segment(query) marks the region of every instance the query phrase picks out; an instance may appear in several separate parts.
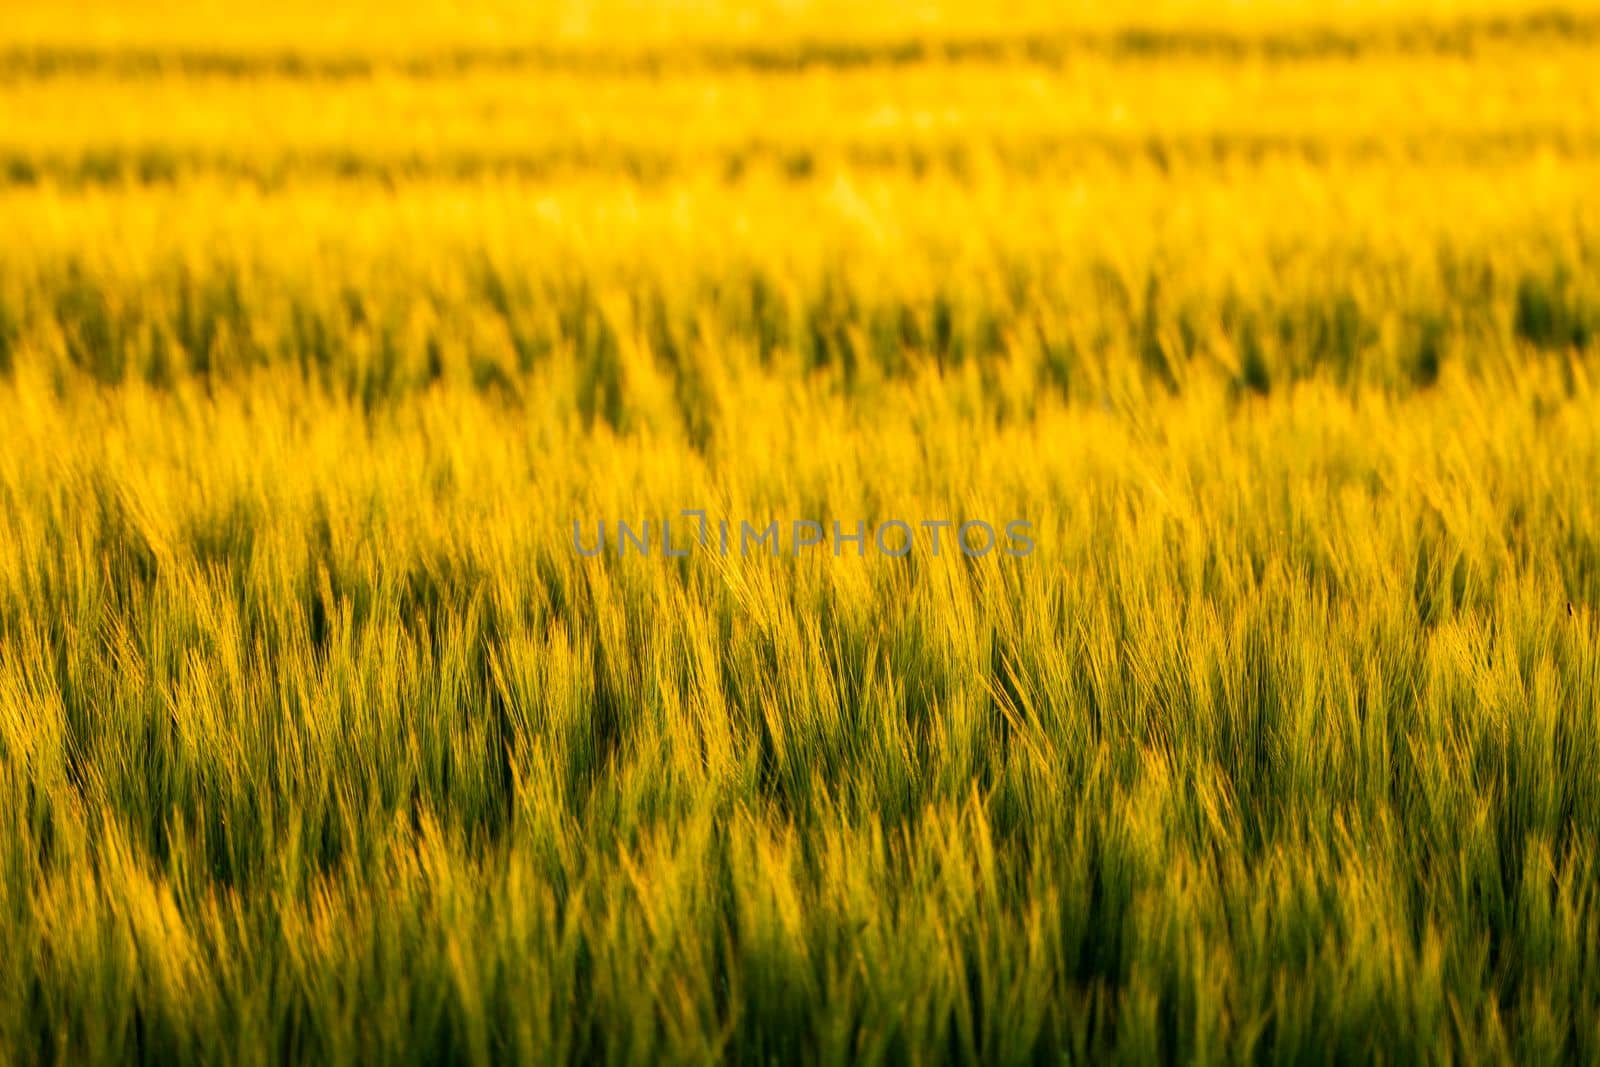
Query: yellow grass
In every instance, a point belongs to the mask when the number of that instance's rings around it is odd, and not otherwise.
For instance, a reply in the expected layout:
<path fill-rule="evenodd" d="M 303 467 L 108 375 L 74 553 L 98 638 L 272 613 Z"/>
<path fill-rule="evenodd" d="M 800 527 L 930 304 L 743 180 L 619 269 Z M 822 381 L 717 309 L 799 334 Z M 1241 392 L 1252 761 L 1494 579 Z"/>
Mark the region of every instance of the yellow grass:
<path fill-rule="evenodd" d="M 1600 621 L 1600 8 L 1435 4 L 918 4 L 274 5 L 89 3 L 9 10 L 0 21 L 0 952 L 0 1062 L 573 1062 L 1586 1061 L 1600 1056 Z M 685 509 L 778 530 L 777 550 L 660 552 L 664 519 L 682 544 Z M 967 554 L 951 530 L 1026 521 L 1033 551 Z M 653 553 L 619 551 L 616 522 L 652 529 Z M 903 558 L 876 539 L 895 520 L 914 534 Z M 817 523 L 822 544 L 798 547 L 795 521 Z"/>

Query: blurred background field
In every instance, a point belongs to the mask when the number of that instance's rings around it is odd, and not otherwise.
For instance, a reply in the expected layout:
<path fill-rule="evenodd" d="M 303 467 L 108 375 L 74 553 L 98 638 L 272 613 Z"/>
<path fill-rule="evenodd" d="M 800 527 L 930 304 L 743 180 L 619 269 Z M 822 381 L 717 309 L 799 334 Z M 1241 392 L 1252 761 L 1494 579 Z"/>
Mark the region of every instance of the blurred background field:
<path fill-rule="evenodd" d="M 15 6 L 0 18 L 0 956 L 0 1062 L 114 1062 L 1556 1062 L 1600 1059 L 1600 200 L 1600 6 L 1394 3 L 918 4 L 281 4 L 271 9 L 97 1 Z M 663 519 L 686 507 L 751 520 L 1030 519 L 1034 554 L 764 558 L 578 558 L 572 521 Z"/>

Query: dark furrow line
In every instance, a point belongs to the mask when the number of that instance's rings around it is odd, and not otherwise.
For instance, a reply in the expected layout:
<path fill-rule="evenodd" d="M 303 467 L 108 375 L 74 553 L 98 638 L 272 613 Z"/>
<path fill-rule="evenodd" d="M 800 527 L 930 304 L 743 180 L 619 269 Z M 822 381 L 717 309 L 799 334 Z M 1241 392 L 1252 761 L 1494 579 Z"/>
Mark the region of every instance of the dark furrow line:
<path fill-rule="evenodd" d="M 134 47 L 110 49 L 66 46 L 16 47 L 0 50 L 0 78 L 19 79 L 91 74 L 134 76 L 169 73 L 197 76 L 351 78 L 392 70 L 420 77 L 451 76 L 475 70 L 539 70 L 613 74 L 656 75 L 682 69 L 741 69 L 778 72 L 911 65 L 933 62 L 1023 61 L 1058 66 L 1087 54 L 1123 58 L 1194 56 L 1226 59 L 1265 58 L 1269 59 L 1356 58 L 1382 53 L 1467 54 L 1489 44 L 1600 41 L 1600 14 L 1546 9 L 1513 16 L 1497 16 L 1448 22 L 1416 21 L 1355 30 L 1326 27 L 1299 28 L 1251 34 L 1223 30 L 1132 28 L 1121 30 L 937 39 L 903 38 L 878 42 L 803 40 L 787 44 L 702 44 L 621 52 L 533 45 L 457 49 L 408 56 L 322 55 L 289 49 L 248 54 L 219 50 Z"/>
<path fill-rule="evenodd" d="M 539 179 L 602 172 L 646 182 L 711 173 L 731 182 L 761 171 L 803 181 L 832 167 L 960 176 L 990 163 L 1018 175 L 1059 173 L 1076 165 L 1103 163 L 1175 169 L 1296 159 L 1318 164 L 1375 160 L 1410 163 L 1466 161 L 1479 164 L 1522 159 L 1545 150 L 1572 161 L 1600 156 L 1600 131 L 1575 132 L 1531 128 L 1484 133 L 1330 138 L 1297 135 L 1203 134 L 1192 136 L 1073 136 L 1001 143 L 980 139 L 916 145 L 860 144 L 823 148 L 755 142 L 728 148 L 666 152 L 622 146 L 607 149 L 563 148 L 547 151 L 366 155 L 357 150 L 287 150 L 254 158 L 220 152 L 114 147 L 48 154 L 0 148 L 0 187 L 55 183 L 67 185 L 161 184 L 210 175 L 257 181 L 267 187 L 306 177 L 395 180 L 501 177 Z"/>

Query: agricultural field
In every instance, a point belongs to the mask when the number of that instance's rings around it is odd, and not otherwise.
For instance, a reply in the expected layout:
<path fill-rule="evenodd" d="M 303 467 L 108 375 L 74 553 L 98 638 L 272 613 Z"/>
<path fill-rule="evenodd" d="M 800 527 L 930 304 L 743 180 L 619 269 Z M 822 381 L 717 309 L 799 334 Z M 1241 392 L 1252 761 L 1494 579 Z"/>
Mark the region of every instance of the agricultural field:
<path fill-rule="evenodd" d="M 0 1063 L 1600 1063 L 1600 5 L 1409 0 L 868 5 L 829 0 L 281 4 L 244 12 L 200 0 L 13 0 L 0 15 Z"/>

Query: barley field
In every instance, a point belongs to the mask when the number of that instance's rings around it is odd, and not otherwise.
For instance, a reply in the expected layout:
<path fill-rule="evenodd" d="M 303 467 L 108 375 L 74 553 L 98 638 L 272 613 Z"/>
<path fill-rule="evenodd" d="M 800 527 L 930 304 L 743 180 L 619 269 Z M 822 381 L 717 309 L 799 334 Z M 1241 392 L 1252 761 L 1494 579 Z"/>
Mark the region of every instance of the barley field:
<path fill-rule="evenodd" d="M 13 0 L 0 15 L 0 1064 L 1600 1063 L 1600 5 L 1406 0 L 860 5 L 841 0 L 289 3 L 240 11 L 203 0 Z"/>

